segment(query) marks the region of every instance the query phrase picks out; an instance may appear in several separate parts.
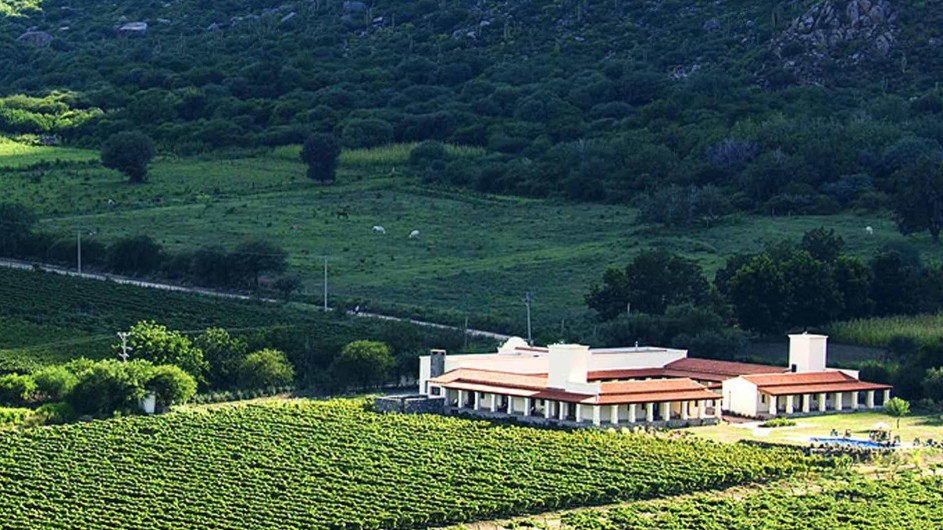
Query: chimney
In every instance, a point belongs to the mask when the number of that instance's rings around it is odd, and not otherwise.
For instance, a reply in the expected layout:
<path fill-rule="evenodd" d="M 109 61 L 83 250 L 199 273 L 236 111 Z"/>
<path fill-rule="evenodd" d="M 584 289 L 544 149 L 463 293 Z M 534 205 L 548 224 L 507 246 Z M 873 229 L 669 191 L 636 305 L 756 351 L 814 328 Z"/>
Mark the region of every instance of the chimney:
<path fill-rule="evenodd" d="M 827 354 L 827 336 L 823 335 L 815 335 L 804 333 L 790 335 L 789 358 L 790 371 L 799 373 L 810 372 L 819 372 L 826 370 Z"/>
<path fill-rule="evenodd" d="M 441 375 L 445 372 L 445 364 L 446 350 L 436 349 L 430 350 L 430 366 L 429 379 L 437 377 Z"/>
<path fill-rule="evenodd" d="M 587 385 L 587 376 L 589 365 L 590 352 L 588 346 L 576 344 L 554 344 L 548 346 L 549 352 L 549 363 L 548 386 L 552 388 L 565 389 L 572 383 Z"/>

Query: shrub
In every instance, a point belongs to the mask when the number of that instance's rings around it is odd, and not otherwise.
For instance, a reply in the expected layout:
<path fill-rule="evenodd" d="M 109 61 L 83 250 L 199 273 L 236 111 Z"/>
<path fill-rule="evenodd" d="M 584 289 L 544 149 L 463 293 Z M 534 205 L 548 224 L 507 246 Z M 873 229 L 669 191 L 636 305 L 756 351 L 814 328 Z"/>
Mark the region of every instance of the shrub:
<path fill-rule="evenodd" d="M 389 346 L 381 342 L 362 340 L 347 344 L 332 365 L 331 370 L 337 384 L 359 388 L 373 387 L 385 382 L 394 363 Z"/>
<path fill-rule="evenodd" d="M 147 175 L 147 167 L 155 153 L 154 145 L 151 139 L 142 133 L 138 132 L 121 132 L 109 138 L 102 147 L 101 158 L 103 166 L 119 171 L 128 177 L 130 183 L 144 183 Z"/>
<path fill-rule="evenodd" d="M 54 403 L 47 403 L 42 405 L 36 409 L 34 414 L 28 423 L 45 424 L 52 424 L 69 422 L 74 420 L 77 416 L 76 412 L 72 406 L 65 402 L 58 402 Z"/>
<path fill-rule="evenodd" d="M 294 368 L 288 360 L 284 352 L 273 349 L 265 349 L 248 354 L 240 364 L 238 370 L 239 375 L 238 379 L 240 387 L 250 389 L 273 387 L 281 387 L 291 385 L 294 380 L 295 374 Z"/>
<path fill-rule="evenodd" d="M 27 375 L 10 374 L 0 377 L 0 404 L 16 405 L 25 403 L 33 394 L 36 390 L 36 384 L 32 377 Z"/>
<path fill-rule="evenodd" d="M 42 400 L 53 401 L 61 401 L 72 389 L 78 381 L 78 378 L 64 366 L 50 366 L 33 373 L 32 376 L 36 384 L 36 389 Z"/>
<path fill-rule="evenodd" d="M 786 418 L 773 418 L 761 424 L 760 427 L 767 428 L 771 428 L 786 427 L 795 426 L 796 422 L 790 419 Z"/>
<path fill-rule="evenodd" d="M 123 274 L 146 274 L 155 271 L 159 268 L 162 257 L 162 249 L 150 236 L 137 236 L 117 240 L 108 250 L 107 264 L 110 270 Z"/>
<path fill-rule="evenodd" d="M 91 364 L 77 374 L 78 382 L 67 397 L 67 402 L 80 414 L 109 414 L 116 411 L 128 411 L 136 409 L 139 401 L 145 394 L 145 383 L 149 378 L 153 364 L 139 360 L 124 362 L 113 360 L 106 360 Z"/>
<path fill-rule="evenodd" d="M 196 394 L 197 384 L 193 377 L 176 366 L 170 365 L 156 366 L 151 372 L 150 376 L 145 385 L 146 389 L 152 391 L 156 394 L 157 403 L 164 408 L 168 408 L 172 405 L 186 403 Z"/>

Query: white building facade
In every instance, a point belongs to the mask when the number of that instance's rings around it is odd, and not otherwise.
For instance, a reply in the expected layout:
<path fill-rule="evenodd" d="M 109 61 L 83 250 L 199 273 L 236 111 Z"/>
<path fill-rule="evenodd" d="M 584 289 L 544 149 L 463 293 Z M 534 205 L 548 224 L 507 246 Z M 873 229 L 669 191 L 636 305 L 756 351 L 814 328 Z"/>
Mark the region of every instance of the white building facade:
<path fill-rule="evenodd" d="M 821 413 L 877 407 L 889 398 L 890 386 L 858 381 L 856 372 L 826 369 L 826 337 L 814 335 L 791 335 L 789 367 L 689 358 L 684 350 L 649 347 L 594 349 L 579 344 L 558 344 L 542 348 L 530 346 L 520 338 L 512 338 L 495 353 L 450 356 L 440 350 L 420 358 L 420 394 L 443 398 L 446 413 L 510 419 L 525 423 L 604 427 L 631 426 L 678 427 L 716 423 L 724 412 L 751 417 Z"/>

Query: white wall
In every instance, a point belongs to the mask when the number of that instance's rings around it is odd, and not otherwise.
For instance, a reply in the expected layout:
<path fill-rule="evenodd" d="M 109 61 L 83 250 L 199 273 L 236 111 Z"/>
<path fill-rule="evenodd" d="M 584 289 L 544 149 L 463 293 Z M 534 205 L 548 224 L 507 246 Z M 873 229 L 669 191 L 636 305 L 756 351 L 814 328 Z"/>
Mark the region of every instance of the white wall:
<path fill-rule="evenodd" d="M 789 350 L 789 361 L 790 367 L 795 366 L 795 371 L 799 373 L 812 372 L 819 372 L 825 370 L 827 359 L 827 336 L 823 335 L 804 334 L 789 334 L 790 343 Z"/>
<path fill-rule="evenodd" d="M 759 395 L 756 385 L 740 377 L 724 380 L 723 386 L 722 409 L 728 411 L 738 414 L 753 417 L 757 416 L 759 404 Z"/>
<path fill-rule="evenodd" d="M 665 349 L 653 349 L 647 350 L 643 348 L 638 351 L 629 351 L 607 352 L 603 350 L 591 350 L 591 356 L 589 366 L 589 371 L 595 371 L 621 369 L 654 368 L 659 368 L 677 360 L 687 357 L 687 352 L 683 350 Z"/>

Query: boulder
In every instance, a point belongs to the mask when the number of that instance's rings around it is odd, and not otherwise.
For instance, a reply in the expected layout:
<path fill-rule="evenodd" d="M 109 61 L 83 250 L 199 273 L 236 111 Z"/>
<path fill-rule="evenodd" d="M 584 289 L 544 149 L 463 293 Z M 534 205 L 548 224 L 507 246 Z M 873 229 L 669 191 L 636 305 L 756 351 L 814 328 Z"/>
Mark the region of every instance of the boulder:
<path fill-rule="evenodd" d="M 118 27 L 117 32 L 119 36 L 145 36 L 148 30 L 148 24 L 145 22 L 129 22 Z"/>
<path fill-rule="evenodd" d="M 20 35 L 17 39 L 18 42 L 36 47 L 48 47 L 54 39 L 49 33 L 42 31 L 30 30 Z"/>

